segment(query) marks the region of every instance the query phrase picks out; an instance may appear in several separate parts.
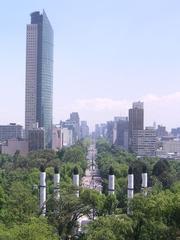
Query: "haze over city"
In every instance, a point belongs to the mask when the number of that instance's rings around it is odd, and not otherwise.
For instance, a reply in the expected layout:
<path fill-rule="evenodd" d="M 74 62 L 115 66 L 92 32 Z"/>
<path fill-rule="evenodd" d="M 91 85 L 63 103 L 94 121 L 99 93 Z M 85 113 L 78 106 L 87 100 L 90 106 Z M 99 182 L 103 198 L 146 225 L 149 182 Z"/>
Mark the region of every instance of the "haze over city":
<path fill-rule="evenodd" d="M 54 53 L 54 103 L 53 113 L 54 123 L 58 123 L 60 119 L 66 119 L 71 111 L 78 111 L 82 119 L 86 119 L 91 127 L 97 122 L 104 122 L 111 119 L 117 115 L 127 115 L 132 102 L 140 100 L 145 102 L 145 123 L 151 126 L 154 121 L 165 125 L 169 128 L 179 126 L 179 120 L 180 110 L 179 106 L 180 100 L 180 83 L 179 79 L 180 73 L 179 67 L 180 63 L 180 33 L 179 28 L 180 20 L 179 11 L 180 1 L 132 1 L 105 0 L 77 1 L 37 1 L 24 2 L 19 0 L 12 3 L 8 1 L 1 3 L 2 12 L 0 17 L 1 21 L 1 31 L 5 33 L 1 35 L 1 57 L 0 61 L 1 67 L 0 71 L 1 77 L 1 97 L 0 108 L 1 124 L 5 124 L 13 121 L 24 125 L 25 79 L 26 25 L 29 20 L 29 14 L 35 10 L 45 9 L 54 29 L 55 40 Z"/>
<path fill-rule="evenodd" d="M 75 239 L 80 240 L 180 240 L 180 78 L 180 2 L 166 0 L 152 1 L 138 0 L 75 0 L 39 0 L 23 1 L 17 0 L 1 2 L 1 43 L 0 74 L 1 78 L 0 125 L 0 239 L 7 240 L 71 240 Z"/>

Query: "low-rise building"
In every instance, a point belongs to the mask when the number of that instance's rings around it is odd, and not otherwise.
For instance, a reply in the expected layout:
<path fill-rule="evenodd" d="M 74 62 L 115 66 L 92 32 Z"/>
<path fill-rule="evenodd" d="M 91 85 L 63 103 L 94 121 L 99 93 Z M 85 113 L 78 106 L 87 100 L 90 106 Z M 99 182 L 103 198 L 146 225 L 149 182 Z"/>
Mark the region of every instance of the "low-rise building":
<path fill-rule="evenodd" d="M 15 124 L 17 123 L 11 123 L 8 125 L 0 125 L 0 141 L 5 141 L 11 139 L 17 139 L 22 138 L 23 131 L 23 127 L 20 125 Z"/>
<path fill-rule="evenodd" d="M 171 140 L 167 141 L 163 141 L 162 143 L 162 146 L 163 150 L 167 153 L 180 153 L 180 140 Z"/>
<path fill-rule="evenodd" d="M 158 157 L 163 158 L 178 157 L 179 159 L 180 155 L 180 140 L 178 139 L 171 139 L 168 141 L 163 141 L 161 142 L 161 146 L 158 148 L 156 153 Z"/>
<path fill-rule="evenodd" d="M 11 155 L 13 156 L 17 151 L 21 156 L 25 156 L 27 155 L 29 150 L 28 147 L 28 141 L 24 139 L 10 139 L 6 141 L 0 145 L 0 153 L 2 154 L 6 154 Z"/>

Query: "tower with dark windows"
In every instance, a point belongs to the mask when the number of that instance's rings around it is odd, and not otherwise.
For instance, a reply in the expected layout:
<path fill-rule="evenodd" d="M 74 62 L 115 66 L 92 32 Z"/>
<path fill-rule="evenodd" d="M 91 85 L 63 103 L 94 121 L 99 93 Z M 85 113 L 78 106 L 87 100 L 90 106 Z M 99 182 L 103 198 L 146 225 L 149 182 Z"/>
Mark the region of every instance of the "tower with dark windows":
<path fill-rule="evenodd" d="M 26 94 L 25 105 L 25 126 L 26 132 L 36 127 L 43 128 L 45 132 L 45 148 L 51 148 L 52 142 L 52 109 L 53 105 L 52 101 L 53 93 L 53 30 L 51 26 L 50 22 L 44 10 L 43 13 L 37 12 L 33 12 L 31 15 L 31 23 L 27 25 L 26 46 Z"/>
<path fill-rule="evenodd" d="M 138 130 L 144 130 L 144 103 L 139 101 L 140 102 L 135 102 L 134 101 L 133 106 L 130 110 L 129 108 L 129 135 L 129 150 L 132 151 L 132 145 L 133 133 Z"/>

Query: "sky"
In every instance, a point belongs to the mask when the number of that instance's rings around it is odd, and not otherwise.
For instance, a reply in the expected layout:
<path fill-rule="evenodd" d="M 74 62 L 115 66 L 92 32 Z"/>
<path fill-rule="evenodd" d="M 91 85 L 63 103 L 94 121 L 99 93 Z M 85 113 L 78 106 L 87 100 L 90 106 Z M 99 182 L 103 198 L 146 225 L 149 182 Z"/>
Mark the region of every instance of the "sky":
<path fill-rule="evenodd" d="M 67 119 L 71 111 L 78 111 L 82 120 L 87 120 L 91 128 L 95 123 L 106 122 L 114 117 L 127 115 L 133 101 L 144 101 L 145 111 L 145 125 L 152 125 L 154 121 L 160 124 L 166 125 L 168 129 L 180 126 L 180 6 L 180 0 L 125 0 L 35 0 L 27 1 L 19 0 L 13 1 L 7 0 L 1 2 L 0 27 L 1 31 L 0 48 L 0 124 L 7 124 L 12 121 L 24 125 L 25 93 L 25 62 L 26 40 L 26 24 L 30 23 L 30 12 L 45 10 L 50 20 L 54 30 L 54 72 L 53 119 L 54 123 Z"/>

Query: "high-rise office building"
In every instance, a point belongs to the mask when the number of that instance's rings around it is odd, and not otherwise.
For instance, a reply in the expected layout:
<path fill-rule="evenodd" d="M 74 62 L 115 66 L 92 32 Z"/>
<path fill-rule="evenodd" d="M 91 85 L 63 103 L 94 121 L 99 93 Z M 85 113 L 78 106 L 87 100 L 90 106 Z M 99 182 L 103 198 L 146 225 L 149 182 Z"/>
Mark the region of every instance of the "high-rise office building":
<path fill-rule="evenodd" d="M 141 156 L 154 157 L 156 154 L 157 143 L 156 130 L 152 127 L 146 127 L 145 130 L 133 130 L 132 141 L 132 149 L 133 153 L 138 154 L 136 155 Z"/>
<path fill-rule="evenodd" d="M 106 137 L 109 143 L 112 144 L 114 143 L 114 138 L 115 140 L 114 133 L 116 133 L 112 130 L 114 130 L 114 121 L 107 121 L 107 128 Z"/>
<path fill-rule="evenodd" d="M 46 14 L 44 10 L 43 13 L 37 12 L 33 12 L 31 15 L 31 23 L 27 25 L 26 52 L 26 92 L 25 115 L 25 127 L 26 131 L 33 129 L 38 123 L 38 127 L 44 128 L 45 132 L 45 144 L 46 148 L 50 148 L 52 144 L 52 106 L 53 84 L 53 30 Z"/>
<path fill-rule="evenodd" d="M 176 128 L 171 129 L 171 132 L 172 136 L 177 137 L 175 138 L 180 138 L 180 127 Z"/>
<path fill-rule="evenodd" d="M 89 136 L 89 128 L 87 124 L 87 121 L 81 121 L 80 132 L 80 138 L 83 139 Z"/>
<path fill-rule="evenodd" d="M 107 138 L 107 124 L 106 123 L 102 123 L 100 124 L 96 124 L 95 127 L 95 137 L 96 139 L 101 138 Z"/>
<path fill-rule="evenodd" d="M 161 138 L 168 135 L 168 133 L 165 126 L 159 125 L 158 126 L 156 130 L 157 136 L 159 138 Z"/>
<path fill-rule="evenodd" d="M 75 134 L 76 141 L 78 141 L 80 138 L 80 120 L 78 112 L 72 112 L 70 115 L 70 122 L 72 122 L 74 126 Z"/>
<path fill-rule="evenodd" d="M 143 130 L 144 128 L 144 106 L 143 102 L 135 102 L 134 101 L 133 106 L 130 110 L 129 108 L 129 150 L 132 150 L 132 145 L 133 131 L 136 130 Z"/>
<path fill-rule="evenodd" d="M 115 122 L 116 126 L 116 132 L 117 130 L 115 144 L 127 150 L 128 150 L 128 124 L 129 126 L 128 118 L 126 117 L 122 118 L 119 118 L 119 120 Z"/>

